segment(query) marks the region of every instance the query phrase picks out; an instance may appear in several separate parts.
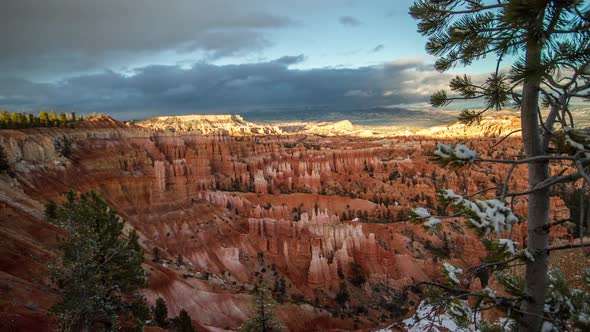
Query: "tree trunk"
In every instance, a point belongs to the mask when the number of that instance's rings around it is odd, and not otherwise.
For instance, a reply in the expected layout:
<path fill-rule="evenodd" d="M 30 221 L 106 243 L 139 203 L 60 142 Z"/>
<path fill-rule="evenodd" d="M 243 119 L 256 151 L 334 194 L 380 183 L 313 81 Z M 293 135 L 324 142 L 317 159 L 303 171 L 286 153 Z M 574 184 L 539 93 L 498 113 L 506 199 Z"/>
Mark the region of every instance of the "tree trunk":
<path fill-rule="evenodd" d="M 527 298 L 523 307 L 524 312 L 520 322 L 520 331 L 540 331 L 543 321 L 545 295 L 547 286 L 548 232 L 543 226 L 549 223 L 550 193 L 548 188 L 528 194 L 528 212 L 527 216 L 528 228 L 527 248 L 534 256 L 534 261 L 527 260 L 526 271 L 526 285 L 525 290 Z M 526 154 L 528 158 L 545 154 L 539 130 L 538 107 L 540 76 L 535 74 L 541 61 L 541 54 L 543 43 L 539 33 L 542 29 L 542 21 L 537 18 L 531 25 L 528 35 L 526 47 L 526 68 L 534 71 L 524 81 L 521 109 L 521 122 L 523 133 L 523 142 Z M 538 183 L 549 177 L 548 162 L 537 162 L 528 165 L 529 186 L 530 190 Z M 542 13 L 536 17 L 543 17 Z"/>

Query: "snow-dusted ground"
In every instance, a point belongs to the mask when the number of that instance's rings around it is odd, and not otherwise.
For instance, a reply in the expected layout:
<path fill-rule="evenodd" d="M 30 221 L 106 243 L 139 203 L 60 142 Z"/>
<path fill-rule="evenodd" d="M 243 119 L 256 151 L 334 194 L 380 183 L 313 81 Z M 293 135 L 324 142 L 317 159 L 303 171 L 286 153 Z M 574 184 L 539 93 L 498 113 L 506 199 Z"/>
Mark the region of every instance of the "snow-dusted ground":
<path fill-rule="evenodd" d="M 403 327 L 409 332 L 424 332 L 428 331 L 435 332 L 445 331 L 470 332 L 477 332 L 480 331 L 472 326 L 466 328 L 461 328 L 453 321 L 449 315 L 445 313 L 441 314 L 437 314 L 433 306 L 423 301 L 420 304 L 414 316 L 403 321 Z M 392 327 L 385 328 L 373 332 L 393 332 L 399 330 Z"/>

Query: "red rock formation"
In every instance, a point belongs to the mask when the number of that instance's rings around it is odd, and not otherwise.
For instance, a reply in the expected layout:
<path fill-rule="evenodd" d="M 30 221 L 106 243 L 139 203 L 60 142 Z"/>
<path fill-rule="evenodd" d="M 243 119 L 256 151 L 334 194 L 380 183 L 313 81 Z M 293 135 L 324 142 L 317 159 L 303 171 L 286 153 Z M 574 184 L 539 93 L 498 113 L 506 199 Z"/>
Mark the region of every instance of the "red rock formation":
<path fill-rule="evenodd" d="M 294 135 L 232 137 L 223 132 L 206 136 L 191 133 L 171 133 L 155 132 L 107 120 L 80 124 L 81 129 L 37 129 L 1 132 L 0 140 L 17 175 L 15 179 L 0 177 L 0 231 L 4 240 L 0 248 L 0 289 L 9 289 L 0 306 L 0 326 L 24 326 L 47 324 L 46 311 L 57 299 L 48 283 L 45 264 L 52 259 L 57 229 L 42 221 L 43 204 L 69 190 L 97 190 L 138 230 L 147 258 L 156 246 L 162 251 L 163 264 L 149 262 L 150 286 L 144 292 L 151 303 L 159 296 L 166 298 L 171 316 L 184 308 L 205 329 L 235 329 L 247 318 L 252 284 L 261 275 L 271 286 L 279 276 L 286 279 L 288 301 L 279 306 L 279 315 L 291 330 L 304 331 L 314 328 L 353 329 L 354 321 L 333 316 L 322 308 L 335 308 L 334 298 L 342 282 L 348 283 L 352 262 L 358 263 L 370 284 L 381 284 L 398 289 L 416 281 L 440 278 L 439 260 L 446 259 L 463 266 L 477 263 L 485 254 L 478 238 L 458 221 L 447 222 L 438 235 L 427 234 L 421 226 L 397 221 L 411 207 L 423 205 L 435 210 L 435 189 L 449 188 L 461 193 L 473 193 L 504 180 L 499 176 L 508 169 L 503 164 L 454 171 L 442 170 L 425 159 L 425 152 L 433 150 L 435 142 L 429 139 L 404 137 L 376 140 L 333 137 L 329 139 Z M 367 286 L 360 288 L 349 285 L 352 306 L 371 307 L 371 312 L 358 323 L 359 329 L 377 326 L 367 318 L 381 316 L 386 310 L 375 304 L 380 295 Z M 59 156 L 54 143 L 63 134 L 74 139 L 74 154 L 70 160 Z M 525 190 L 526 186 L 526 169 L 516 168 L 510 186 L 511 191 Z M 497 157 L 517 156 L 521 149 L 509 139 L 493 155 Z M 551 216 L 557 220 L 569 216 L 563 200 L 553 198 Z M 483 138 L 469 141 L 484 152 L 495 140 Z M 517 241 L 524 243 L 526 231 L 520 225 L 513 233 Z M 5 325 L 10 314 L 23 315 L 27 320 Z M 557 238 L 567 237 L 564 229 L 554 228 L 551 235 Z M 515 200 L 516 212 L 522 213 L 526 207 L 524 200 Z M 39 310 L 27 310 L 32 298 Z M 186 262 L 181 267 L 175 263 L 178 255 Z M 375 219 L 391 223 L 366 223 Z"/>

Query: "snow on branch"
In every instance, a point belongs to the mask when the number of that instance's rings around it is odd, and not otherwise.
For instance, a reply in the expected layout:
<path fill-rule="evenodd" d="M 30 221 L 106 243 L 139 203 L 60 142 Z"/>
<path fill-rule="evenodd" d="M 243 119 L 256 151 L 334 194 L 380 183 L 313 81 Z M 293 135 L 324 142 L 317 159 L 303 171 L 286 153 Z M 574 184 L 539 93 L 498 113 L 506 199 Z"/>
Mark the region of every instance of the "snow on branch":
<path fill-rule="evenodd" d="M 442 264 L 444 269 L 443 272 L 449 279 L 452 283 L 458 285 L 460 284 L 460 280 L 458 279 L 458 275 L 462 274 L 463 270 L 454 266 L 449 263 L 446 262 Z"/>
<path fill-rule="evenodd" d="M 429 211 L 425 208 L 421 207 L 419 207 L 412 210 L 412 216 L 413 216 L 420 219 L 429 218 L 431 215 Z"/>
<path fill-rule="evenodd" d="M 471 149 L 463 144 L 456 144 L 454 148 L 451 144 L 437 143 L 437 147 L 435 151 L 431 153 L 432 160 L 443 167 L 449 166 L 454 167 L 460 167 L 472 163 L 478 156 L 477 152 Z"/>
<path fill-rule="evenodd" d="M 424 226 L 430 229 L 440 224 L 441 224 L 441 220 L 435 217 L 430 217 L 424 224 Z"/>
<path fill-rule="evenodd" d="M 469 218 L 470 224 L 476 228 L 481 235 L 488 235 L 493 232 L 499 237 L 503 232 L 512 230 L 512 225 L 520 221 L 514 214 L 511 209 L 498 199 L 479 200 L 471 201 L 461 196 L 456 194 L 451 190 L 443 190 L 440 195 L 445 200 L 450 202 Z"/>
<path fill-rule="evenodd" d="M 518 243 L 519 242 L 515 242 L 509 239 L 502 238 L 498 240 L 501 246 L 502 245 L 504 248 L 505 252 L 515 255 L 517 254 L 516 246 Z"/>
<path fill-rule="evenodd" d="M 410 218 L 413 222 L 423 222 L 423 226 L 430 232 L 436 232 L 439 226 L 442 222 L 439 218 L 433 217 L 427 209 L 422 207 L 417 207 L 419 208 L 412 209 L 409 214 Z"/>
<path fill-rule="evenodd" d="M 470 321 L 472 315 L 472 311 L 470 305 L 464 301 L 452 301 L 448 307 L 447 311 L 455 321 L 461 325 L 465 325 L 465 323 Z"/>

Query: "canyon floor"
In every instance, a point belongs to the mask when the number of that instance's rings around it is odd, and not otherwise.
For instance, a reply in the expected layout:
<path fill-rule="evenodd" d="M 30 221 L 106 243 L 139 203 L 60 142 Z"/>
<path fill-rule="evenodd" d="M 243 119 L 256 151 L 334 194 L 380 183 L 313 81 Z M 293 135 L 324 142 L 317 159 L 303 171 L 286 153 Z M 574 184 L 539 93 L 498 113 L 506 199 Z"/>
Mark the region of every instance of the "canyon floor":
<path fill-rule="evenodd" d="M 98 191 L 140 235 L 140 243 L 145 252 L 145 268 L 149 273 L 149 286 L 142 291 L 152 305 L 159 296 L 166 300 L 171 318 L 185 308 L 198 328 L 207 331 L 235 330 L 250 316 L 251 294 L 256 278 L 262 278 L 271 288 L 284 280 L 286 288 L 278 297 L 277 315 L 290 331 L 381 329 L 410 316 L 420 301 L 420 295 L 411 293 L 407 299 L 400 299 L 401 289 L 416 282 L 442 279 L 440 265 L 444 260 L 463 267 L 480 262 L 486 254 L 477 236 L 458 219 L 447 220 L 437 234 L 428 233 L 420 226 L 407 221 L 411 207 L 424 206 L 434 210 L 444 210 L 435 199 L 437 189 L 452 189 L 461 194 L 471 194 L 501 182 L 509 165 L 486 164 L 468 169 L 447 170 L 430 163 L 427 153 L 434 150 L 436 143 L 460 140 L 486 157 L 509 158 L 521 155 L 520 137 L 514 136 L 500 142 L 501 136 L 518 128 L 519 119 L 508 116 L 489 118 L 470 128 L 458 123 L 422 129 L 355 126 L 350 121 L 256 125 L 236 115 L 161 117 L 135 123 L 123 123 L 107 117 L 81 122 L 71 129 L 45 128 L 0 131 L 0 142 L 6 151 L 12 174 L 0 175 L 0 331 L 50 331 L 52 322 L 47 311 L 58 299 L 46 271 L 55 254 L 56 235 L 61 231 L 43 220 L 44 204 L 51 200 L 60 202 L 67 191 Z M 511 190 L 523 190 L 528 186 L 525 166 L 516 168 L 510 184 Z M 564 200 L 552 197 L 551 219 L 558 220 L 570 216 Z M 567 242 L 573 240 L 566 227 L 555 227 L 550 235 L 557 241 Z M 73 153 L 67 158 L 60 154 L 60 143 L 65 137 L 73 142 Z M 351 300 L 343 306 L 334 301 L 341 287 L 347 287 Z M 525 244 L 526 224 L 514 229 L 514 240 Z M 525 199 L 514 200 L 514 210 L 522 216 L 526 210 Z M 568 256 L 553 263 L 565 265 L 581 261 Z M 152 256 L 156 247 L 160 253 L 160 260 Z M 355 282 L 362 275 L 364 283 Z"/>

